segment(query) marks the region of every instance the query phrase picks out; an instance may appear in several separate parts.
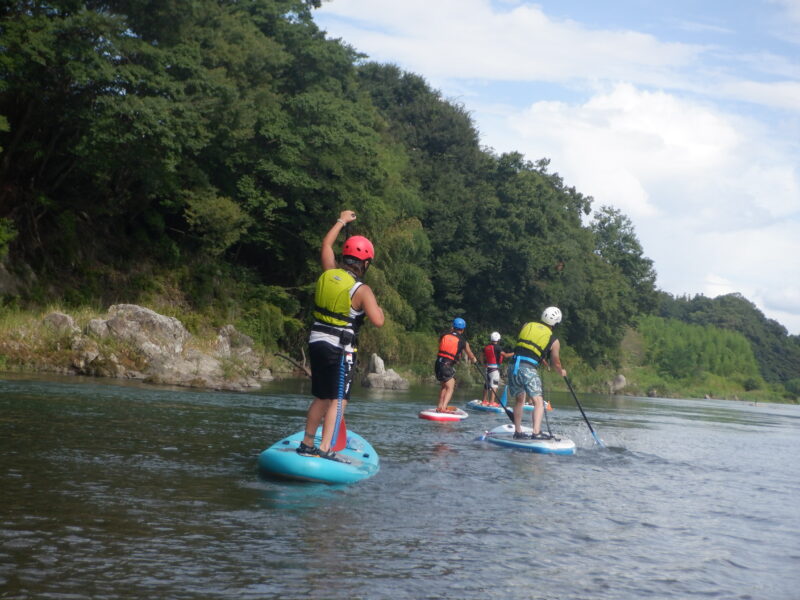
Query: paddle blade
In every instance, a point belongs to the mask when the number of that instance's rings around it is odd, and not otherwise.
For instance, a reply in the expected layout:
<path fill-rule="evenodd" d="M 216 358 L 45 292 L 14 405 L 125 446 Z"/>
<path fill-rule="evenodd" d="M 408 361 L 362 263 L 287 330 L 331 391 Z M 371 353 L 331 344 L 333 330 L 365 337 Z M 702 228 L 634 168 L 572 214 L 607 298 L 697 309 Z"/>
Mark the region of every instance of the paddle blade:
<path fill-rule="evenodd" d="M 331 448 L 334 452 L 337 452 L 345 449 L 347 445 L 347 433 L 344 416 L 342 416 L 337 430 L 334 434 L 334 437 L 332 441 Z"/>
<path fill-rule="evenodd" d="M 592 434 L 596 443 L 602 448 L 606 448 L 606 446 L 604 442 L 600 439 L 594 431 L 592 431 Z"/>

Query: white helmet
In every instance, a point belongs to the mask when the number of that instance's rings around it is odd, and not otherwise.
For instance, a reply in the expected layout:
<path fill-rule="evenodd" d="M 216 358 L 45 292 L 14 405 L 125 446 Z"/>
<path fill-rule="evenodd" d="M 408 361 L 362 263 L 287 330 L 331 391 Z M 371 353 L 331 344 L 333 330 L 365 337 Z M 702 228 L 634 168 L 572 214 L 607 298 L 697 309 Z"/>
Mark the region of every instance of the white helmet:
<path fill-rule="evenodd" d="M 500 332 L 491 332 L 490 339 L 492 342 L 496 342 L 500 340 L 501 338 Z"/>
<path fill-rule="evenodd" d="M 542 322 L 552 327 L 559 323 L 562 319 L 562 312 L 556 307 L 552 306 L 545 309 L 542 314 L 541 319 Z"/>

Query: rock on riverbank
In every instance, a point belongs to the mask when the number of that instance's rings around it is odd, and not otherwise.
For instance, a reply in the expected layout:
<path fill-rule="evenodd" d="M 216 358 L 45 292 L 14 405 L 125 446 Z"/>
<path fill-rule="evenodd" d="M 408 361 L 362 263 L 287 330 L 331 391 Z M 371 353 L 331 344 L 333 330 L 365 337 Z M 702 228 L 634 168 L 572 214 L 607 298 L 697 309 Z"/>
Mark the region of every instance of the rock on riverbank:
<path fill-rule="evenodd" d="M 270 371 L 263 367 L 263 359 L 254 351 L 252 339 L 236 330 L 231 324 L 218 329 L 216 338 L 210 343 L 202 343 L 191 334 L 178 319 L 162 315 L 145 307 L 129 304 L 118 304 L 110 307 L 106 319 L 94 318 L 81 330 L 70 315 L 62 313 L 51 313 L 44 317 L 44 323 L 53 333 L 68 340 L 71 356 L 69 366 L 51 369 L 83 375 L 141 379 L 154 383 L 225 390 L 242 390 L 259 388 L 262 381 L 271 381 L 273 377 Z"/>

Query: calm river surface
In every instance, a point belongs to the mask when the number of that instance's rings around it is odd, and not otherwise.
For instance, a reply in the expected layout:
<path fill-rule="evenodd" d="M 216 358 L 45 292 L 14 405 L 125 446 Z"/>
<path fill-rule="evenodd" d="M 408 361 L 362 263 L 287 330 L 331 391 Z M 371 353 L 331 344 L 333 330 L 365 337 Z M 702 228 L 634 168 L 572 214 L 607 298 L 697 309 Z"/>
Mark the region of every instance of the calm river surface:
<path fill-rule="evenodd" d="M 581 396 L 581 403 L 607 449 L 597 448 L 572 398 L 563 392 L 550 395 L 556 409 L 548 414 L 552 429 L 572 437 L 579 446 L 576 456 L 548 456 L 517 452 L 475 441 L 480 432 L 505 421 L 504 415 L 475 413 L 459 424 L 438 424 L 416 418 L 419 410 L 432 406 L 438 389 L 430 385 L 405 392 L 377 392 L 356 388 L 347 415 L 348 426 L 371 442 L 381 456 L 381 471 L 372 478 L 347 487 L 269 481 L 257 475 L 256 462 L 260 450 L 302 427 L 309 400 L 307 382 L 281 382 L 253 394 L 207 392 L 71 378 L 33 379 L 0 374 L 0 598 L 61 599 L 383 598 L 402 599 L 676 599 L 695 598 L 797 600 L 800 589 L 800 407 L 713 401 Z M 452 404 L 462 406 L 480 390 L 458 388 Z"/>

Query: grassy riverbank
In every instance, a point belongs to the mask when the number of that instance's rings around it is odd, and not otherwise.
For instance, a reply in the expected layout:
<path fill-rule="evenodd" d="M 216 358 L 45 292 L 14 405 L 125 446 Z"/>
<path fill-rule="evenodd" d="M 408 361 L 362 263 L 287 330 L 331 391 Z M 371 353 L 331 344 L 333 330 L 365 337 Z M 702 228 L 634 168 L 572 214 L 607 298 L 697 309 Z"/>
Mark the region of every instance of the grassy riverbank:
<path fill-rule="evenodd" d="M 779 385 L 764 385 L 759 389 L 749 389 L 741 382 L 703 372 L 691 373 L 680 379 L 665 376 L 646 363 L 646 351 L 639 336 L 632 332 L 625 337 L 620 367 L 603 366 L 591 368 L 567 346 L 563 351 L 563 360 L 575 389 L 581 392 L 609 394 L 612 381 L 620 375 L 625 377 L 625 387 L 617 393 L 625 395 L 686 398 L 716 398 L 758 402 L 796 403 L 798 399 Z M 75 353 L 70 344 L 70 335 L 45 324 L 44 317 L 53 312 L 69 313 L 78 328 L 84 329 L 91 319 L 104 317 L 105 311 L 88 307 L 70 308 L 52 305 L 38 310 L 0 308 L 0 370 L 23 372 L 50 372 L 69 373 Z M 435 336 L 394 330 L 390 327 L 382 329 L 365 328 L 362 346 L 361 364 L 365 366 L 370 353 L 375 352 L 384 358 L 387 368 L 391 368 L 412 382 L 436 384 L 431 373 L 436 341 Z M 304 376 L 293 364 L 276 354 L 290 355 L 298 362 L 303 362 L 302 352 L 292 352 L 278 347 L 277 340 L 265 344 L 263 332 L 252 331 L 252 322 L 241 318 L 233 325 L 256 339 L 255 348 L 264 367 L 270 369 L 276 378 Z M 154 307 L 154 311 L 180 319 L 194 336 L 193 343 L 196 347 L 212 344 L 217 328 L 224 324 L 219 317 L 200 313 L 185 313 L 168 306 Z M 481 384 L 481 370 L 463 363 L 458 368 L 457 379 L 466 384 Z M 566 390 L 563 380 L 554 373 L 544 370 L 543 379 L 546 390 Z M 128 349 L 123 343 L 113 349 L 120 359 L 134 363 L 138 356 L 126 356 Z M 473 341 L 475 351 L 479 344 Z"/>

